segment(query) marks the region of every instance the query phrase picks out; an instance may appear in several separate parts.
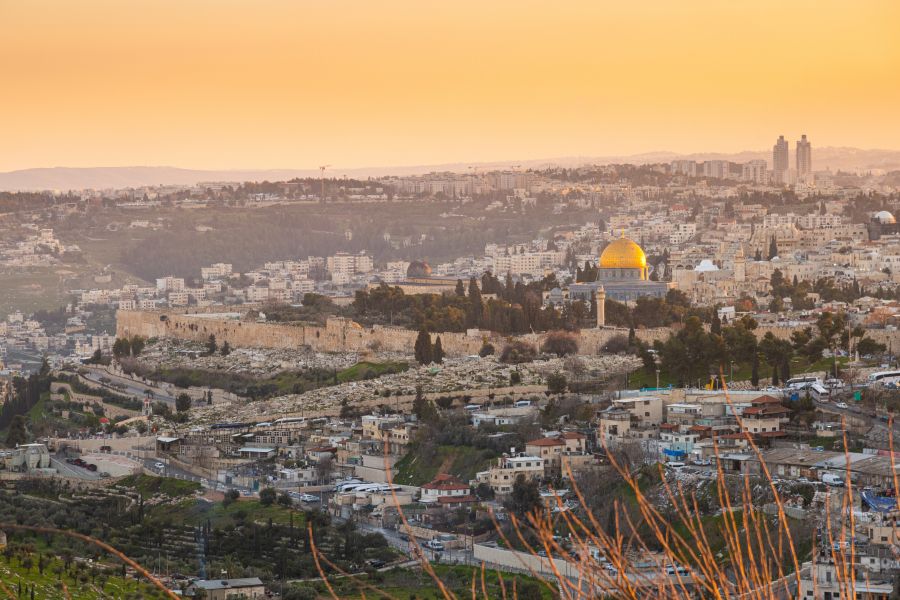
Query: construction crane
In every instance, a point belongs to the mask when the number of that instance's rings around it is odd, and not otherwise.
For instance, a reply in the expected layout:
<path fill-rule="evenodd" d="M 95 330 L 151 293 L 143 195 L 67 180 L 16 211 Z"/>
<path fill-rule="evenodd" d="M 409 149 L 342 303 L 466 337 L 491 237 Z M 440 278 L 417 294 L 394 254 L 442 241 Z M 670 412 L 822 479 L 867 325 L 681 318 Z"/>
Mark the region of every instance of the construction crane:
<path fill-rule="evenodd" d="M 321 202 L 324 203 L 326 199 L 325 194 L 325 169 L 331 167 L 331 165 L 324 165 L 318 167 L 321 172 Z"/>

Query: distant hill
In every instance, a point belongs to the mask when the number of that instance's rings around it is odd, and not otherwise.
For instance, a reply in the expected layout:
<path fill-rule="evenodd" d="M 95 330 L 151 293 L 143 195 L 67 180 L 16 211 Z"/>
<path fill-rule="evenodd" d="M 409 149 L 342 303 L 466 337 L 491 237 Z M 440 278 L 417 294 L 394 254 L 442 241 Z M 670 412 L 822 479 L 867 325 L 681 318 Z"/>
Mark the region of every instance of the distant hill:
<path fill-rule="evenodd" d="M 202 182 L 280 181 L 300 177 L 319 177 L 318 169 L 226 170 L 200 170 L 161 166 L 80 168 L 60 167 L 27 169 L 0 173 L 0 191 L 31 190 L 51 190 L 116 189 L 160 185 L 192 185 Z M 643 164 L 665 162 L 677 159 L 698 160 L 727 160 L 740 163 L 758 159 L 771 161 L 771 151 L 745 151 L 737 153 L 704 153 L 686 154 L 661 151 L 630 155 L 593 157 L 587 156 L 576 156 L 536 159 L 389 167 L 341 168 L 328 169 L 327 175 L 333 177 L 347 176 L 361 178 L 388 175 L 406 176 L 437 172 L 466 172 L 471 165 L 484 169 L 503 169 L 515 164 L 523 168 L 543 169 L 552 166 L 571 168 L 588 164 Z M 900 170 L 900 151 L 875 149 L 869 150 L 845 147 L 817 147 L 813 146 L 814 169 L 848 170 L 869 169 Z"/>

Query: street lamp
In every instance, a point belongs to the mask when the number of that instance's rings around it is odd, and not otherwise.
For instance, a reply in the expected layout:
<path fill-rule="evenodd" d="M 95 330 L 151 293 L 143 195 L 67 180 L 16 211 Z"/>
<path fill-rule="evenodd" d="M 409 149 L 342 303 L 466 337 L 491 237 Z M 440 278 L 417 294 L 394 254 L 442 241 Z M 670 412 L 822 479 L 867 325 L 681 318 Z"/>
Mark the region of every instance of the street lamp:
<path fill-rule="evenodd" d="M 659 379 L 660 374 L 660 370 L 658 367 L 655 369 L 656 379 L 656 389 L 658 390 L 660 386 Z"/>

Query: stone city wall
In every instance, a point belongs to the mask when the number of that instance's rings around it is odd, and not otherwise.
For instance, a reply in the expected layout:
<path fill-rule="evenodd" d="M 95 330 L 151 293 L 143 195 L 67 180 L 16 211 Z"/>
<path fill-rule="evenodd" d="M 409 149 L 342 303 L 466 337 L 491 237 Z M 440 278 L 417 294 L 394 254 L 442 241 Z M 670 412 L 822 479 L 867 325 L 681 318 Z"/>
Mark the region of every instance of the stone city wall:
<path fill-rule="evenodd" d="M 226 341 L 233 347 L 291 348 L 306 346 L 321 352 L 350 352 L 383 351 L 412 353 L 418 331 L 395 327 L 376 326 L 366 328 L 351 320 L 343 318 L 329 318 L 324 326 L 253 322 L 221 317 L 173 312 L 126 311 L 117 312 L 117 338 L 137 335 L 148 338 L 172 338 L 204 342 L 213 334 L 220 345 Z M 449 356 L 463 356 L 477 354 L 486 340 L 491 342 L 498 351 L 513 337 L 485 331 L 474 331 L 470 333 L 440 333 L 444 353 Z M 580 353 L 588 355 L 597 353 L 600 347 L 616 335 L 627 335 L 627 330 L 615 328 L 585 329 L 578 332 Z M 669 328 L 639 329 L 635 336 L 650 343 L 668 336 Z M 528 334 L 520 337 L 538 347 L 546 334 Z"/>
<path fill-rule="evenodd" d="M 396 327 L 375 326 L 368 328 L 346 318 L 329 318 L 324 326 L 245 321 L 212 315 L 166 311 L 121 311 L 117 312 L 117 338 L 137 335 L 148 338 L 172 338 L 204 342 L 213 334 L 220 345 L 226 341 L 233 347 L 291 348 L 305 346 L 320 352 L 350 352 L 385 351 L 404 353 L 412 353 L 418 331 Z M 485 341 L 491 342 L 498 351 L 514 337 L 476 330 L 469 333 L 440 333 L 442 344 L 446 356 L 463 356 L 477 354 Z M 612 337 L 628 334 L 627 329 L 607 327 L 599 329 L 583 329 L 577 333 L 580 354 L 587 355 L 596 354 Z M 900 331 L 878 330 L 867 330 L 867 336 L 894 349 L 900 349 Z M 673 330 L 669 328 L 636 329 L 636 337 L 650 344 L 658 340 L 665 340 Z M 771 331 L 776 337 L 787 339 L 799 327 L 783 327 L 761 326 L 754 331 L 759 339 Z M 539 347 L 546 333 L 525 334 L 519 338 Z"/>

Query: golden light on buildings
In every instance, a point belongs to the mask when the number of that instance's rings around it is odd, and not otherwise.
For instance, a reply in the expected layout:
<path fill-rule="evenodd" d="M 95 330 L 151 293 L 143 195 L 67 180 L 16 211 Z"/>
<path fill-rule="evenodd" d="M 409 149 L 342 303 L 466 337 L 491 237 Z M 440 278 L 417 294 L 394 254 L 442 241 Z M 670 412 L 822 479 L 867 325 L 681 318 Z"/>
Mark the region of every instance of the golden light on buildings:
<path fill-rule="evenodd" d="M 646 256 L 644 252 L 638 244 L 628 238 L 622 237 L 609 244 L 602 252 L 600 258 L 600 268 L 631 269 L 645 269 L 647 265 Z"/>

